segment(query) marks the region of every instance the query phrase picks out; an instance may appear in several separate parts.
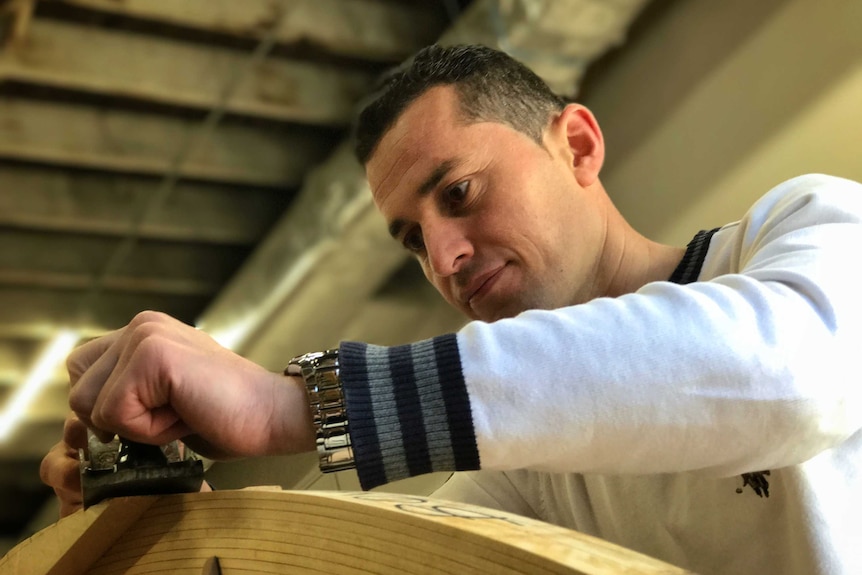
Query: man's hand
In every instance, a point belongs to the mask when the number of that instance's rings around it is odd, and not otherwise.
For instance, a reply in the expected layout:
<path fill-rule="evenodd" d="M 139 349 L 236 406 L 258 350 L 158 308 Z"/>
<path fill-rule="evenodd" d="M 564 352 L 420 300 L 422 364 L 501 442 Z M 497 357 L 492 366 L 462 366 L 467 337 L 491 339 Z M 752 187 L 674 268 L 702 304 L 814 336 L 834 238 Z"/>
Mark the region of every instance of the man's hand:
<path fill-rule="evenodd" d="M 132 440 L 152 444 L 164 444 L 180 438 L 198 453 L 213 458 L 295 453 L 314 449 L 314 434 L 303 383 L 299 379 L 272 373 L 221 346 L 206 334 L 161 313 L 141 312 L 126 327 L 80 346 L 69 357 L 67 363 L 71 384 L 70 405 L 80 420 L 107 440 L 115 433 Z"/>
<path fill-rule="evenodd" d="M 60 518 L 64 517 L 80 509 L 83 506 L 78 450 L 85 447 L 87 443 L 87 434 L 86 427 L 75 415 L 70 415 L 65 422 L 63 435 L 63 439 L 53 447 L 43 459 L 40 468 L 40 477 L 43 482 L 54 489 L 60 503 Z"/>
<path fill-rule="evenodd" d="M 63 439 L 54 446 L 42 460 L 40 468 L 40 479 L 47 485 L 53 488 L 60 505 L 60 518 L 66 517 L 82 508 L 83 504 L 80 465 L 78 450 L 87 447 L 87 433 L 86 426 L 74 414 L 70 414 L 64 425 Z M 201 492 L 207 492 L 212 490 L 209 484 L 205 481 L 201 485 Z M 181 443 L 179 449 L 184 449 Z"/>

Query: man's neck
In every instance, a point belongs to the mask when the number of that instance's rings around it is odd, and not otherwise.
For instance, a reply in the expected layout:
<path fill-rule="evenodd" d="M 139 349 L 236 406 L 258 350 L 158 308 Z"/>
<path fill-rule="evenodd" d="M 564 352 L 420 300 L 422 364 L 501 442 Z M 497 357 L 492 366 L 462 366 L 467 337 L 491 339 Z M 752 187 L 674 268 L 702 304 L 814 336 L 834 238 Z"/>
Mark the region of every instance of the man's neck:
<path fill-rule="evenodd" d="M 607 284 L 602 295 L 614 297 L 634 292 L 651 282 L 668 280 L 684 256 L 685 248 L 661 244 L 648 239 L 638 233 L 626 223 L 618 228 L 619 232 L 618 237 L 609 241 L 606 269 L 609 270 Z"/>

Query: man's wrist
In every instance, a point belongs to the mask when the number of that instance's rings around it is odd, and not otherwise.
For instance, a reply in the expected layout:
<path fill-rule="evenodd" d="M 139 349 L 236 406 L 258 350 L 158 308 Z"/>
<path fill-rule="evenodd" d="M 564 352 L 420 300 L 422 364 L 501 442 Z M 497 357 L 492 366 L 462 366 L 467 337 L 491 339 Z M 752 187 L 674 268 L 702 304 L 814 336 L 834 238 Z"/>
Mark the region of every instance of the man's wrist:
<path fill-rule="evenodd" d="M 293 358 L 283 372 L 289 376 L 298 376 L 304 381 L 315 434 L 315 441 L 321 472 L 341 471 L 355 468 L 354 459 L 342 383 L 340 376 L 337 348 L 320 352 L 314 352 Z"/>

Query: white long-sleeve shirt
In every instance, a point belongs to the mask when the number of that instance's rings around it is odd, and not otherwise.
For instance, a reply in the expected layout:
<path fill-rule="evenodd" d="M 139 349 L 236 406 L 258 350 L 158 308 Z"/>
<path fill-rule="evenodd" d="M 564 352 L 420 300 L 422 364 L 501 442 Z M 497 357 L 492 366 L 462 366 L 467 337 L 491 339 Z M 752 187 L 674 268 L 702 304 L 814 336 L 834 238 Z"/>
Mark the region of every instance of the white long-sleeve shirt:
<path fill-rule="evenodd" d="M 341 346 L 342 372 L 360 479 L 366 487 L 433 470 L 483 469 L 455 475 L 435 496 L 501 508 L 586 532 L 704 574 L 862 575 L 862 461 L 862 374 L 857 360 L 862 354 L 862 257 L 862 185 L 846 180 L 813 174 L 790 180 L 767 193 L 740 221 L 696 237 L 675 275 L 684 282 L 651 282 L 634 293 L 552 311 L 531 311 L 495 323 L 472 322 L 459 332 L 408 346 L 385 348 L 346 342 Z M 743 486 L 742 474 L 770 470 L 768 499 Z"/>

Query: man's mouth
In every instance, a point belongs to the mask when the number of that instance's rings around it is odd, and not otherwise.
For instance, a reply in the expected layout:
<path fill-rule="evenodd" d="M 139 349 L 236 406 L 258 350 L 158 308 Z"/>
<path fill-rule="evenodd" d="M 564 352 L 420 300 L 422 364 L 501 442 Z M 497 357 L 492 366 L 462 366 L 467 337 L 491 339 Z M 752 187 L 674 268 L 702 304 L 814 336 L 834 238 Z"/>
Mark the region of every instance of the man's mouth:
<path fill-rule="evenodd" d="M 468 306 L 472 307 L 488 293 L 499 278 L 502 271 L 506 266 L 504 265 L 481 274 L 473 278 L 465 292 L 466 296 L 464 299 Z"/>

